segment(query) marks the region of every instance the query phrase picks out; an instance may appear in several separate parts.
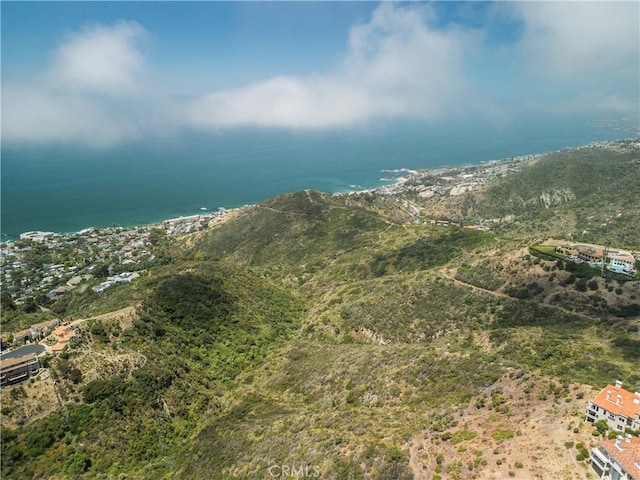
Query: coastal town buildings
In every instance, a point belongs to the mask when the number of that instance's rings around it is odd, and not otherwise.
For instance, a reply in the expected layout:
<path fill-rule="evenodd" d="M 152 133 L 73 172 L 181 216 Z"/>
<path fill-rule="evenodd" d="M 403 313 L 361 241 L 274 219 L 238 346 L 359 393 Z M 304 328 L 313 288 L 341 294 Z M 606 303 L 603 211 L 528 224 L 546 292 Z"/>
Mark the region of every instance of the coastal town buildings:
<path fill-rule="evenodd" d="M 14 358 L 2 358 L 0 361 L 0 386 L 12 385 L 28 379 L 33 376 L 38 374 L 40 367 L 38 356 L 34 353 Z"/>
<path fill-rule="evenodd" d="M 585 415 L 584 420 L 590 422 L 595 422 L 601 420 L 605 420 L 610 429 L 619 432 L 624 432 L 626 428 L 634 430 L 640 429 L 640 392 L 630 392 L 622 388 L 622 381 L 616 381 L 614 385 L 608 385 L 593 399 L 588 404 Z"/>
<path fill-rule="evenodd" d="M 202 230 L 222 220 L 239 209 L 221 209 L 214 212 L 171 219 L 161 223 L 142 226 L 128 227 L 87 228 L 76 233 L 62 235 L 51 232 L 32 231 L 19 234 L 20 240 L 0 243 L 0 281 L 3 293 L 7 293 L 18 305 L 38 295 L 43 295 L 55 302 L 83 282 L 90 282 L 98 277 L 94 274 L 97 267 L 107 264 L 110 268 L 109 274 L 113 276 L 146 268 L 158 260 L 156 250 L 158 238 L 186 234 Z"/>
<path fill-rule="evenodd" d="M 118 283 L 128 283 L 135 279 L 139 277 L 139 272 L 124 272 L 118 275 L 108 277 L 106 281 L 102 282 L 98 285 L 91 288 L 97 293 L 101 293 L 108 288 Z"/>
<path fill-rule="evenodd" d="M 590 463 L 598 478 L 602 479 L 617 480 L 640 480 L 640 438 L 627 434 L 625 437 L 619 436 L 615 439 L 607 440 L 602 441 L 598 447 L 592 449 L 590 459 Z"/>

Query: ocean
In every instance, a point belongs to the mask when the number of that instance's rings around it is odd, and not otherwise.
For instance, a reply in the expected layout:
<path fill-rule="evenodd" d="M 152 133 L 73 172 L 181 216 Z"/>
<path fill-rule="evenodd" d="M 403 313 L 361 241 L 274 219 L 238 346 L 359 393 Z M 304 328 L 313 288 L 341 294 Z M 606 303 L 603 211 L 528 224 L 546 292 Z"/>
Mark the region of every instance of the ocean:
<path fill-rule="evenodd" d="M 133 142 L 110 148 L 73 147 L 65 145 L 1 145 L 1 234 L 4 241 L 16 238 L 22 231 L 39 230 L 70 233 L 89 227 L 124 226 L 154 223 L 166 219 L 224 207 L 231 208 L 259 202 L 279 194 L 304 189 L 337 192 L 373 188 L 389 183 L 389 175 L 382 170 L 468 165 L 520 155 L 546 152 L 593 142 L 632 137 L 630 133 L 594 125 L 585 119 L 555 117 L 550 119 L 512 121 L 501 125 L 480 122 L 460 121 L 437 125 L 424 122 L 398 122 L 375 127 L 343 131 L 295 132 L 278 130 L 242 129 L 211 133 L 186 132 L 163 138 Z"/>

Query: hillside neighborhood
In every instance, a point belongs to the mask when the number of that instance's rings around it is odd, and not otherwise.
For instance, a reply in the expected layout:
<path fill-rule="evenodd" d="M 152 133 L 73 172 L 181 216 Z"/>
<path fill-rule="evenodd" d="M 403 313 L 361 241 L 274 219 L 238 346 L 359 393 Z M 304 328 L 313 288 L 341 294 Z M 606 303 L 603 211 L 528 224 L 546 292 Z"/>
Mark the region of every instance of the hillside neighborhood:
<path fill-rule="evenodd" d="M 35 297 L 47 297 L 55 301 L 65 294 L 90 282 L 96 278 L 105 278 L 104 282 L 97 286 L 96 292 L 100 293 L 116 283 L 131 281 L 136 276 L 136 272 L 163 261 L 155 250 L 164 238 L 202 230 L 223 219 L 233 210 L 221 209 L 215 212 L 200 215 L 180 217 L 145 226 L 127 227 L 88 228 L 73 234 L 64 235 L 52 232 L 33 231 L 20 234 L 19 240 L 1 243 L 0 258 L 2 292 L 11 296 L 12 300 L 19 304 L 26 302 Z"/>

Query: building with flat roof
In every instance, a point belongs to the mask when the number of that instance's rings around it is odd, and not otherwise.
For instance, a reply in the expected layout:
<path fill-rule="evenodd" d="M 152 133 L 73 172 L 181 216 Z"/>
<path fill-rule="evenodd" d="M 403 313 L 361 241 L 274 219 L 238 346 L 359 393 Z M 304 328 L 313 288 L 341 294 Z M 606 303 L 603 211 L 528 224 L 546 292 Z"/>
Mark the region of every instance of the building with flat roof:
<path fill-rule="evenodd" d="M 627 434 L 625 437 L 619 436 L 615 439 L 607 440 L 602 441 L 599 446 L 591 451 L 590 463 L 593 469 L 598 476 L 597 478 L 613 480 L 640 480 L 640 438 Z"/>
<path fill-rule="evenodd" d="M 39 372 L 40 366 L 39 360 L 36 354 L 34 353 L 14 358 L 0 359 L 0 386 L 12 385 L 23 381 L 35 375 Z"/>

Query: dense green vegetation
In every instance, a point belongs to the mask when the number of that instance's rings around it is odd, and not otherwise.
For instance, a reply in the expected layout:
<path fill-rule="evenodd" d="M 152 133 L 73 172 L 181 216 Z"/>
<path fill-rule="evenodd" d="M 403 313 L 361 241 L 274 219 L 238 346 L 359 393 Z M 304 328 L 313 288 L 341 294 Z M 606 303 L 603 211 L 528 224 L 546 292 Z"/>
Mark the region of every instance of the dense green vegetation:
<path fill-rule="evenodd" d="M 144 355 L 146 364 L 127 377 L 120 375 L 90 381 L 82 387 L 83 404 L 67 406 L 49 417 L 17 430 L 3 428 L 3 475 L 30 478 L 57 472 L 90 474 L 131 472 L 143 467 L 150 461 L 168 454 L 181 440 L 189 436 L 205 414 L 220 410 L 223 396 L 232 389 L 239 374 L 262 360 L 269 351 L 286 341 L 298 324 L 302 310 L 299 302 L 289 293 L 242 269 L 223 268 L 215 264 L 200 263 L 196 265 L 181 264 L 188 272 L 165 269 L 158 271 L 146 285 L 149 290 L 140 309 L 139 319 L 127 330 L 111 329 L 110 334 L 99 335 L 101 328 L 94 326 L 94 348 L 118 351 L 134 350 Z"/>

